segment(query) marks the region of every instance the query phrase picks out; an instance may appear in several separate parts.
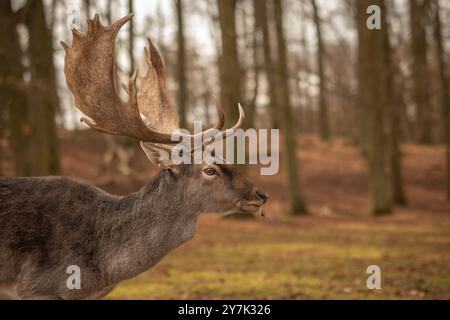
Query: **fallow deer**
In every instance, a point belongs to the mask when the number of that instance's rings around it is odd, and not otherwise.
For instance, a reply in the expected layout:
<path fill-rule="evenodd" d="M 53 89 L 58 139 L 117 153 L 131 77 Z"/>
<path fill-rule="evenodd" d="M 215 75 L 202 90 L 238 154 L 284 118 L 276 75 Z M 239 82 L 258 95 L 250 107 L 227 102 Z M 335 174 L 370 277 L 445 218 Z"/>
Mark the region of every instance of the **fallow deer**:
<path fill-rule="evenodd" d="M 131 137 L 141 141 L 141 146 L 151 161 L 161 167 L 159 173 L 139 191 L 126 196 L 111 195 L 94 186 L 63 177 L 0 177 L 0 293 L 3 298 L 38 299 L 91 299 L 103 297 L 121 281 L 134 277 L 152 267 L 171 251 L 195 235 L 198 214 L 207 212 L 226 213 L 237 211 L 257 213 L 267 200 L 267 195 L 259 191 L 230 165 L 209 163 L 174 165 L 170 157 L 173 144 L 170 133 L 178 128 L 178 121 L 166 88 L 162 59 L 151 41 L 145 51 L 147 73 L 139 78 L 140 90 L 136 88 L 137 70 L 124 88 L 130 99 L 124 103 L 116 93 L 114 85 L 115 39 L 121 27 L 133 17 L 129 15 L 108 26 L 102 26 L 97 15 L 89 21 L 86 34 L 72 29 L 73 41 L 71 48 L 61 42 L 66 54 L 64 72 L 68 86 L 74 97 L 75 105 L 86 115 L 82 118 L 90 127 L 106 133 Z M 77 265 L 81 273 L 81 288 L 68 288 L 67 283 L 67 267 Z M 222 108 L 217 104 L 218 120 L 213 129 L 223 130 L 225 120 Z M 233 128 L 241 127 L 244 117 L 243 109 L 239 107 L 239 119 Z M 220 137 L 226 136 L 225 131 L 221 131 Z"/>

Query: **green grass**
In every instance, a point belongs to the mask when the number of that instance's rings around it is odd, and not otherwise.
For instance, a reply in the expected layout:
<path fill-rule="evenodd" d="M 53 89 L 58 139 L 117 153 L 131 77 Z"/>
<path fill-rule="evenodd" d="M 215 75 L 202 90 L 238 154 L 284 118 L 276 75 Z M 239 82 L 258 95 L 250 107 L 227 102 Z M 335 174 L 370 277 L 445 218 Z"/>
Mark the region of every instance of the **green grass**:
<path fill-rule="evenodd" d="M 450 225 L 448 217 L 436 216 L 429 219 L 410 218 L 402 220 L 388 217 L 376 219 L 360 219 L 356 221 L 346 219 L 302 218 L 285 221 L 231 221 L 209 217 L 201 220 L 199 233 L 194 240 L 171 253 L 154 268 L 133 279 L 120 284 L 107 298 L 112 299 L 322 299 L 450 299 Z M 382 275 L 382 290 L 368 290 L 366 286 L 366 268 L 372 264 L 380 265 Z"/>

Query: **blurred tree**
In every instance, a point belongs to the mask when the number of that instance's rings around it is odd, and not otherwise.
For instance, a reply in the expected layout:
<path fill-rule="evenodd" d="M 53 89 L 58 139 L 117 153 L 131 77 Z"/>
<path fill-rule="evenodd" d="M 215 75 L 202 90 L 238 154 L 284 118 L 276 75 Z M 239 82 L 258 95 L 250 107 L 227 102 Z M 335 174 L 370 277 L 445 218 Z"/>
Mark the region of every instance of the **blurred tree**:
<path fill-rule="evenodd" d="M 283 5 L 282 0 L 273 0 L 275 21 L 277 40 L 277 51 L 278 55 L 276 79 L 277 92 L 280 110 L 280 123 L 284 138 L 284 154 L 286 166 L 286 171 L 288 195 L 289 204 L 286 213 L 290 215 L 299 215 L 307 213 L 307 209 L 303 199 L 299 179 L 298 160 L 296 156 L 297 148 L 295 131 L 293 127 L 293 120 L 288 80 L 287 54 L 283 28 Z"/>
<path fill-rule="evenodd" d="M 429 69 L 427 57 L 428 46 L 426 34 L 427 16 L 429 12 L 429 0 L 409 0 L 410 10 L 410 41 L 412 56 L 412 64 L 413 96 L 416 109 L 417 137 L 417 142 L 427 144 L 432 143 L 430 120 L 431 108 L 429 88 Z"/>
<path fill-rule="evenodd" d="M 41 175 L 58 174 L 60 170 L 57 134 L 55 120 L 55 114 L 59 107 L 59 101 L 57 93 L 55 77 L 55 71 L 53 59 L 53 50 L 51 34 L 46 24 L 46 20 L 44 6 L 42 0 L 28 0 L 26 7 L 26 25 L 29 33 L 28 54 L 30 65 L 31 82 L 30 117 L 32 125 L 32 134 L 30 142 L 31 154 L 34 155 L 32 165 L 32 175 Z"/>
<path fill-rule="evenodd" d="M 90 9 L 90 4 L 91 6 L 90 0 L 84 0 L 85 16 L 86 20 L 92 19 L 93 17 L 91 16 Z"/>
<path fill-rule="evenodd" d="M 5 30 L 0 33 L 0 83 L 1 119 L 4 124 L 9 123 L 9 131 L 15 169 L 15 174 L 19 176 L 26 176 L 31 174 L 31 170 L 29 160 L 28 145 L 31 132 L 31 127 L 28 115 L 28 111 L 26 85 L 23 79 L 23 75 L 24 69 L 21 60 L 22 54 L 19 42 L 17 30 L 16 30 L 18 19 L 12 10 L 10 0 L 1 2 L 0 21 L 1 30 Z M 0 139 L 5 133 L 6 125 L 0 127 Z"/>
<path fill-rule="evenodd" d="M 224 108 L 226 119 L 226 128 L 231 127 L 238 117 L 238 110 L 237 106 L 239 101 L 242 101 L 242 88 L 240 76 L 240 69 L 238 57 L 236 23 L 235 15 L 236 13 L 236 0 L 217 0 L 218 5 L 219 21 L 221 36 L 222 48 L 222 52 L 218 59 L 219 63 L 219 73 L 221 92 L 221 100 Z M 243 214 L 228 215 L 227 218 L 253 218 L 253 215 Z M 246 165 L 240 165 L 239 168 L 243 174 L 246 170 Z M 236 162 L 237 156 L 237 144 L 235 143 L 234 161 Z"/>
<path fill-rule="evenodd" d="M 402 63 L 406 56 L 410 57 L 411 47 L 409 41 L 409 32 L 405 32 L 405 30 L 409 30 L 408 26 L 409 20 L 408 22 L 409 17 L 404 15 L 405 7 L 401 2 L 388 1 L 391 20 L 396 22 L 398 26 L 397 28 L 391 28 L 391 33 L 392 43 L 396 44 L 392 47 L 395 59 L 394 64 L 394 68 L 396 87 L 396 100 L 397 110 L 400 114 L 399 117 L 400 133 L 399 138 L 410 141 L 414 140 L 414 136 L 416 131 L 414 120 L 411 116 L 408 107 L 412 92 L 408 90 L 411 78 L 406 74 L 410 65 Z"/>
<path fill-rule="evenodd" d="M 371 30 L 365 26 L 367 17 L 366 12 L 369 5 L 376 5 L 381 8 L 381 12 L 385 12 L 384 0 L 355 0 L 357 8 L 359 41 L 358 46 L 359 50 L 358 59 L 359 93 L 361 106 L 366 111 L 367 121 L 367 145 L 369 169 L 369 176 L 370 212 L 376 215 L 390 212 L 389 181 L 386 169 L 386 157 L 387 151 L 386 138 L 383 131 L 386 125 L 387 115 L 389 103 L 389 86 L 387 82 L 389 71 L 387 60 L 386 40 L 387 24 L 386 26 L 385 14 L 381 14 L 382 20 L 381 29 Z"/>
<path fill-rule="evenodd" d="M 316 122 L 313 107 L 313 99 L 310 90 L 309 82 L 310 62 L 309 43 L 307 33 L 308 20 L 307 17 L 308 15 L 306 2 L 300 2 L 300 44 L 302 52 L 301 53 L 301 64 L 303 71 L 299 75 L 299 82 L 304 84 L 301 91 L 299 87 L 299 92 L 302 96 L 302 103 L 301 107 L 302 109 L 300 121 L 299 120 L 300 131 L 311 133 L 315 131 L 315 126 Z"/>
<path fill-rule="evenodd" d="M 358 0 L 353 0 L 352 3 L 356 8 L 354 12 L 357 32 L 358 45 L 357 60 L 357 66 L 356 70 L 358 87 L 357 99 L 358 103 L 357 113 L 359 133 L 359 142 L 363 156 L 367 156 L 367 147 L 368 143 L 367 139 L 368 135 L 368 122 L 367 110 L 365 106 L 365 93 L 364 88 L 367 87 L 366 80 L 368 80 L 363 72 L 364 70 L 363 56 L 364 51 L 362 50 L 363 44 L 366 41 L 364 36 L 366 35 L 366 9 L 360 4 Z"/>
<path fill-rule="evenodd" d="M 250 96 L 246 103 L 250 107 L 250 112 L 249 116 L 247 120 L 247 127 L 254 127 L 256 126 L 255 122 L 257 106 L 257 100 L 259 93 L 260 85 L 261 67 L 261 63 L 259 58 L 259 54 L 260 40 L 258 37 L 257 30 L 258 27 L 255 22 L 253 27 L 252 38 L 252 58 L 253 62 L 252 66 L 253 76 L 253 86 L 250 91 Z"/>
<path fill-rule="evenodd" d="M 260 67 L 258 52 L 257 26 L 254 17 L 254 12 L 253 3 L 250 1 L 241 1 L 238 3 L 236 16 L 238 21 L 240 21 L 240 30 L 238 30 L 239 38 L 238 44 L 241 43 L 241 50 L 238 48 L 240 60 L 241 93 L 242 103 L 246 113 L 246 118 L 245 123 L 247 128 L 254 127 L 254 123 L 256 108 L 256 100 L 258 95 L 259 85 L 259 65 Z"/>
<path fill-rule="evenodd" d="M 219 22 L 221 31 L 222 45 L 222 53 L 220 61 L 221 66 L 220 69 L 221 99 L 226 115 L 226 126 L 229 127 L 238 117 L 238 109 L 237 107 L 238 101 L 241 101 L 241 86 L 239 69 L 239 64 L 237 48 L 237 38 L 235 20 L 236 0 L 217 0 L 218 2 Z"/>
<path fill-rule="evenodd" d="M 389 123 L 388 136 L 389 160 L 391 184 L 391 199 L 393 203 L 402 205 L 406 203 L 403 185 L 401 161 L 400 139 L 401 129 L 401 108 L 403 107 L 402 94 L 400 91 L 402 84 L 400 83 L 403 79 L 397 63 L 393 61 L 394 56 L 390 41 L 390 14 L 386 5 L 383 12 L 383 17 L 386 26 L 382 33 L 384 37 L 384 65 L 386 93 L 387 115 Z"/>
<path fill-rule="evenodd" d="M 112 0 L 108 0 L 107 3 L 106 16 L 107 22 L 108 24 L 112 24 L 112 9 L 113 11 L 112 4 Z"/>
<path fill-rule="evenodd" d="M 134 51 L 134 27 L 133 20 L 132 18 L 129 22 L 129 34 L 128 39 L 129 43 L 128 47 L 129 65 L 129 76 L 131 77 L 133 74 L 135 70 Z M 132 13 L 134 8 L 133 5 L 133 0 L 128 0 L 128 13 Z"/>
<path fill-rule="evenodd" d="M 50 21 L 49 28 L 53 35 L 53 33 L 55 25 L 56 18 L 56 13 L 58 1 L 56 0 L 51 0 L 50 7 Z"/>
<path fill-rule="evenodd" d="M 164 33 L 164 31 L 168 24 L 169 24 L 163 12 L 162 5 L 163 0 L 157 0 L 156 9 L 156 28 L 157 26 L 156 35 L 157 33 L 155 44 L 156 42 L 163 58 L 164 56 L 166 61 L 168 56 L 168 51 L 166 45 Z"/>
<path fill-rule="evenodd" d="M 183 0 L 176 0 L 177 26 L 178 26 L 177 39 L 178 46 L 177 51 L 177 62 L 178 92 L 178 112 L 180 123 L 180 128 L 187 128 L 187 123 L 186 116 L 188 100 L 187 82 L 186 75 L 186 53 L 185 44 L 183 8 Z"/>
<path fill-rule="evenodd" d="M 210 100 L 212 96 L 212 90 L 208 81 L 208 77 L 207 66 L 202 66 L 199 68 L 200 82 L 205 85 L 202 87 L 201 98 L 204 109 L 205 120 L 205 124 L 206 126 L 210 126 L 211 122 L 210 115 L 211 111 L 210 110 Z"/>
<path fill-rule="evenodd" d="M 402 86 L 401 82 L 404 77 L 397 77 L 395 73 L 396 69 L 395 66 L 391 65 L 391 71 L 394 73 L 390 76 L 394 78 L 387 81 L 391 84 L 394 89 L 395 87 L 395 92 L 391 93 L 389 108 L 390 116 L 390 126 L 389 131 L 390 135 L 389 140 L 389 154 L 390 168 L 391 182 L 392 202 L 396 204 L 403 205 L 407 203 L 404 191 L 403 178 L 401 162 L 402 153 L 400 147 L 401 125 L 401 110 L 404 106 L 403 99 L 400 93 L 398 93 Z"/>
<path fill-rule="evenodd" d="M 321 139 L 325 141 L 329 140 L 330 135 L 328 115 L 328 105 L 326 99 L 326 77 L 325 73 L 324 60 L 325 54 L 322 36 L 321 27 L 321 20 L 319 14 L 319 10 L 317 6 L 316 0 L 311 0 L 311 4 L 313 9 L 314 19 L 314 23 L 316 28 L 317 42 L 317 63 L 319 79 L 319 131 Z"/>
<path fill-rule="evenodd" d="M 433 0 L 434 22 L 434 37 L 436 48 L 437 57 L 439 69 L 439 74 L 441 97 L 442 113 L 443 117 L 444 139 L 446 146 L 446 158 L 447 180 L 447 199 L 450 200 L 450 92 L 448 77 L 448 68 L 446 60 L 446 54 L 444 51 L 440 13 L 440 9 L 439 0 Z"/>
<path fill-rule="evenodd" d="M 271 123 L 271 128 L 279 128 L 279 122 L 277 112 L 279 108 L 278 105 L 276 89 L 275 68 L 273 61 L 271 50 L 271 39 L 269 31 L 269 22 L 267 14 L 267 0 L 254 0 L 255 19 L 255 23 L 257 26 L 256 32 L 262 32 L 265 70 L 266 77 L 268 84 L 269 98 L 268 107 L 270 115 Z"/>

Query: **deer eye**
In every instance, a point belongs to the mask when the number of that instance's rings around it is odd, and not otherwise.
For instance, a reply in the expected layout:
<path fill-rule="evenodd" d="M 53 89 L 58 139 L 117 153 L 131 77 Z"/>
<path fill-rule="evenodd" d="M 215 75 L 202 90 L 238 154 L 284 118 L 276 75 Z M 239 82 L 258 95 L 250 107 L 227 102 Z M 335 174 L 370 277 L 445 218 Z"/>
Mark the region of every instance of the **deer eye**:
<path fill-rule="evenodd" d="M 204 169 L 204 173 L 207 175 L 212 176 L 218 173 L 217 172 L 215 169 L 214 169 L 210 167 L 208 167 Z"/>

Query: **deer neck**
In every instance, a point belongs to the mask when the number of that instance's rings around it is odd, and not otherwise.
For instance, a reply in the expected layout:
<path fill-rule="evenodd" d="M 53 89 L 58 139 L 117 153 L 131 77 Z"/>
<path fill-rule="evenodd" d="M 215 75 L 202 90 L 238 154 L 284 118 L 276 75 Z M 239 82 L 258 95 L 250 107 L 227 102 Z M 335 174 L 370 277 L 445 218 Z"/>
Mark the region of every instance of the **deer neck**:
<path fill-rule="evenodd" d="M 169 252 L 193 237 L 195 233 L 198 213 L 185 203 L 185 197 L 182 184 L 177 182 L 175 177 L 163 169 L 153 180 L 138 192 L 122 198 L 115 204 L 116 208 L 115 216 L 109 227 L 108 237 L 103 239 L 105 246 L 104 258 L 107 278 L 113 282 L 118 282 L 135 276 L 150 268 L 158 262 Z"/>

